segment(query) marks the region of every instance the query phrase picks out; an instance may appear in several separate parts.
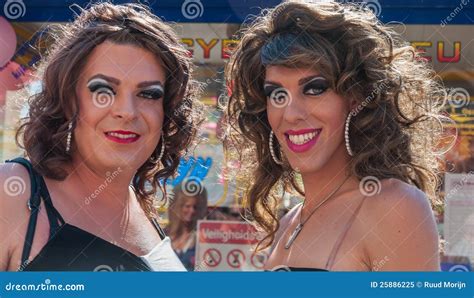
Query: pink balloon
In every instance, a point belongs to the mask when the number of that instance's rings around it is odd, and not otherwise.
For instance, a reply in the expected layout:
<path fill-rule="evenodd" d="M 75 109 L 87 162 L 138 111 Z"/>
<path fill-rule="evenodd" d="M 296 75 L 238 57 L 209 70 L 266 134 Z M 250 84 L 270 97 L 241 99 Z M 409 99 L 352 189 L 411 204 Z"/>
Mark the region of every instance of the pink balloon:
<path fill-rule="evenodd" d="M 5 104 L 6 98 L 6 94 L 7 90 L 2 89 L 0 85 L 0 108 L 3 108 Z"/>
<path fill-rule="evenodd" d="M 0 90 L 2 89 L 6 90 L 15 91 L 21 89 L 24 85 L 31 77 L 31 70 L 26 70 L 20 65 L 13 61 L 9 61 L 0 72 Z"/>
<path fill-rule="evenodd" d="M 1 48 L 0 55 L 0 67 L 5 65 L 13 56 L 15 52 L 17 44 L 17 39 L 15 31 L 11 25 L 4 17 L 0 17 L 0 50 Z"/>

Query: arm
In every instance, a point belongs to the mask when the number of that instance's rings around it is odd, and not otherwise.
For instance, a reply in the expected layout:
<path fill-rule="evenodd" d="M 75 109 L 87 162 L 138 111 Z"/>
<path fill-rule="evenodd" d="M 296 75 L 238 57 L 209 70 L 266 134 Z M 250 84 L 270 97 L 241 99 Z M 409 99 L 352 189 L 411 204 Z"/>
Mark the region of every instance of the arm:
<path fill-rule="evenodd" d="M 26 203 L 30 195 L 30 183 L 27 171 L 21 165 L 8 163 L 6 164 L 0 164 L 0 271 L 5 271 L 12 267 L 11 261 L 15 246 L 25 239 L 21 228 L 24 225 L 25 217 L 27 213 Z"/>
<path fill-rule="evenodd" d="M 439 238 L 433 213 L 426 195 L 415 187 L 391 178 L 382 188 L 382 192 L 376 197 L 371 198 L 370 207 L 368 211 L 372 214 L 369 218 L 370 233 L 364 244 L 372 269 L 378 271 L 440 271 L 439 250 Z"/>

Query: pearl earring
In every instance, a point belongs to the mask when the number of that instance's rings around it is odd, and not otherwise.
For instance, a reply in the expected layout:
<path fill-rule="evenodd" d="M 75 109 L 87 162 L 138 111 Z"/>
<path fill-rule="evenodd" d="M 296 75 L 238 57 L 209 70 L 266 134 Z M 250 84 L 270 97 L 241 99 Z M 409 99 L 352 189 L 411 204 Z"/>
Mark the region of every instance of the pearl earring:
<path fill-rule="evenodd" d="M 160 162 L 164 155 L 165 147 L 165 141 L 163 136 L 162 134 L 161 139 L 162 143 L 160 153 L 158 157 L 156 159 L 150 158 L 150 161 L 155 164 L 158 164 Z"/>
<path fill-rule="evenodd" d="M 72 121 L 71 121 L 68 126 L 67 140 L 66 145 L 66 152 L 69 153 L 71 145 L 72 131 Z"/>
<path fill-rule="evenodd" d="M 349 132 L 349 127 L 350 121 L 352 117 L 352 112 L 350 112 L 347 117 L 346 119 L 345 126 L 345 143 L 348 154 L 352 157 L 353 156 L 353 152 L 350 145 Z"/>
<path fill-rule="evenodd" d="M 272 130 L 270 133 L 269 140 L 269 147 L 271 156 L 275 163 L 279 165 L 283 165 L 283 162 L 277 158 L 275 153 L 274 151 L 273 142 L 273 138 L 274 134 Z"/>

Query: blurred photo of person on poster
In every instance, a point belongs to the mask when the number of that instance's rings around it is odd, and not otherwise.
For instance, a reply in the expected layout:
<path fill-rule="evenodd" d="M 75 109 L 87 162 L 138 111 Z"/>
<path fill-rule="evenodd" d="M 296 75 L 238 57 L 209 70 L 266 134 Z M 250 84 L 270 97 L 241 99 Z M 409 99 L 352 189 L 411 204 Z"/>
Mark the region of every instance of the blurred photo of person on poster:
<path fill-rule="evenodd" d="M 167 233 L 171 239 L 172 247 L 179 258 L 188 271 L 194 271 L 195 264 L 196 244 L 196 237 L 197 221 L 206 218 L 207 212 L 207 192 L 206 188 L 202 186 L 193 191 L 187 190 L 186 186 L 180 183 L 175 186 L 173 190 L 173 196 L 168 209 L 168 215 L 169 223 L 166 229 Z"/>

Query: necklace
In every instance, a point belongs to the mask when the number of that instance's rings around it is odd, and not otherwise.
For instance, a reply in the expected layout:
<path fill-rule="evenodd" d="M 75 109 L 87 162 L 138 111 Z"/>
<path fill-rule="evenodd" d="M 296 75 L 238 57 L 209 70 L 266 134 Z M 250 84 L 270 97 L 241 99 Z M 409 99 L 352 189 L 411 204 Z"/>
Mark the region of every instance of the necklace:
<path fill-rule="evenodd" d="M 342 183 L 334 190 L 324 199 L 312 210 L 307 218 L 303 221 L 301 221 L 301 218 L 302 210 L 304 206 L 304 202 L 303 201 L 303 206 L 300 213 L 299 219 L 299 223 L 291 235 L 287 242 L 284 249 L 288 249 L 296 239 L 299 234 L 303 228 L 305 223 L 308 221 L 315 212 L 320 207 L 332 197 L 344 184 L 348 179 L 350 177 L 346 177 Z"/>

